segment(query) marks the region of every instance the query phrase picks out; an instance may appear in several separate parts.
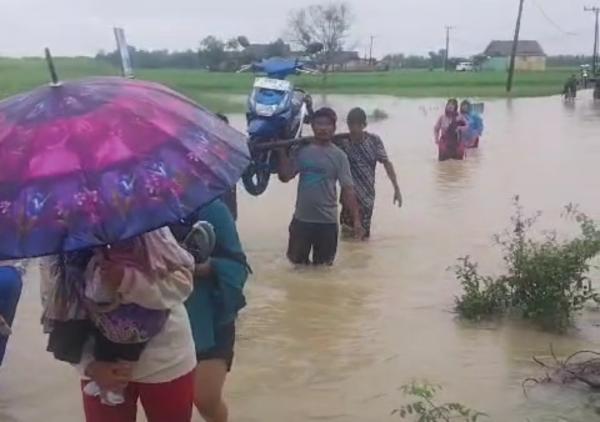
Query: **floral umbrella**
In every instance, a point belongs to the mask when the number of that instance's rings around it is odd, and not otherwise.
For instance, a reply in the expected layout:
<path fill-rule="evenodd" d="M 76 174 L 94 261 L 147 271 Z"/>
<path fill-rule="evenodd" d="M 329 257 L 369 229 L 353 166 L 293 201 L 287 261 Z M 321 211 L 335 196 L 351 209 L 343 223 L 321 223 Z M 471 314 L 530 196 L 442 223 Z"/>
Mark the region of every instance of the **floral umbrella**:
<path fill-rule="evenodd" d="M 0 102 L 0 260 L 33 257 L 107 244 L 138 235 L 184 218 L 193 211 L 218 197 L 234 186 L 250 160 L 245 136 L 224 123 L 211 113 L 183 96 L 159 84 L 113 77 L 105 77 L 49 85 Z"/>

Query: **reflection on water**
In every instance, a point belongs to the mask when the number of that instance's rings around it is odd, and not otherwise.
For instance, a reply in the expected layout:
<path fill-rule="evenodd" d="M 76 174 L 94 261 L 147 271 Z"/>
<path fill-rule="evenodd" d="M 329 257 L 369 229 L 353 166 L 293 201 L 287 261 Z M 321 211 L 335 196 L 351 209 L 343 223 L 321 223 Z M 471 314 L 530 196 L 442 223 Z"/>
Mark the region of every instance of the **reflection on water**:
<path fill-rule="evenodd" d="M 487 130 L 479 151 L 470 152 L 467 162 L 437 163 L 432 126 L 445 100 L 405 100 L 387 97 L 314 97 L 327 102 L 338 110 L 341 123 L 346 112 L 357 105 L 385 110 L 391 117 L 369 127 L 382 136 L 398 169 L 406 205 L 401 211 L 392 206 L 392 188 L 380 171 L 373 240 L 368 244 L 343 243 L 335 268 L 294 270 L 284 259 L 288 226 L 296 189 L 274 182 L 266 195 L 258 199 L 240 193 L 240 228 L 256 273 L 248 289 L 249 306 L 240 323 L 236 365 L 228 387 L 235 422 L 250 422 L 330 420 L 356 422 L 393 420 L 389 412 L 403 402 L 397 387 L 414 379 L 425 379 L 444 385 L 444 398 L 462 401 L 491 414 L 494 421 L 524 421 L 594 421 L 594 398 L 573 389 L 547 387 L 534 389 L 527 400 L 521 390 L 521 379 L 540 373 L 530 360 L 533 354 L 545 355 L 551 342 L 560 355 L 582 348 L 597 348 L 599 340 L 599 313 L 587 312 L 580 320 L 577 329 L 564 336 L 551 335 L 516 321 L 481 325 L 456 321 L 451 311 L 458 285 L 446 269 L 459 256 L 472 253 L 487 271 L 496 269 L 500 260 L 489 236 L 507 226 L 512 195 L 520 194 L 526 208 L 545 211 L 542 221 L 546 227 L 558 223 L 561 206 L 573 201 L 593 216 L 600 218 L 600 203 L 597 197 L 600 109 L 585 95 L 569 110 L 559 98 L 487 101 L 485 111 Z M 24 296 L 6 366 L 0 372 L 0 420 L 34 421 L 46 418 L 68 422 L 82 421 L 76 376 L 67 368 L 54 362 L 43 352 L 44 340 L 40 333 L 36 279 L 31 277 Z M 243 125 L 243 116 L 235 117 L 234 124 Z"/>

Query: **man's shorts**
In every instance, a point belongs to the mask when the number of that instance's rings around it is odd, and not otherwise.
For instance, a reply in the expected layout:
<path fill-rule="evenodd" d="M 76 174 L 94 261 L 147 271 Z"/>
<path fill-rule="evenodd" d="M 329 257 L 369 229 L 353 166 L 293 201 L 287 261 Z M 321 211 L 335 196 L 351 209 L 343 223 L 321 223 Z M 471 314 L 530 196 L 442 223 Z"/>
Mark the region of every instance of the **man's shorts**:
<path fill-rule="evenodd" d="M 293 263 L 299 265 L 307 265 L 311 264 L 311 250 L 312 252 L 312 264 L 317 265 L 332 265 L 336 257 L 338 242 L 338 235 L 339 231 L 337 223 L 314 223 L 304 222 L 294 219 L 291 223 L 289 229 L 289 242 L 287 255 L 289 260 Z"/>

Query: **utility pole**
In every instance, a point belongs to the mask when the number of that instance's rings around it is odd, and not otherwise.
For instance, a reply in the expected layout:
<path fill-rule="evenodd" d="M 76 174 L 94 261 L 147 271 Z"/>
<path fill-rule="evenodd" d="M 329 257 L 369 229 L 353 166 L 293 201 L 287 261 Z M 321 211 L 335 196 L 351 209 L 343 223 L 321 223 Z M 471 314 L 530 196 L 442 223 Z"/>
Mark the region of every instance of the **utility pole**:
<path fill-rule="evenodd" d="M 515 32 L 510 61 L 509 71 L 506 90 L 509 94 L 512 90 L 514 77 L 515 65 L 520 33 L 521 23 L 524 5 L 524 0 L 519 0 L 519 9 L 516 23 Z"/>
<path fill-rule="evenodd" d="M 587 12 L 591 12 L 595 13 L 595 30 L 594 47 L 593 54 L 592 71 L 592 75 L 596 75 L 598 68 L 598 54 L 599 32 L 599 23 L 600 7 L 586 7 L 583 9 Z"/>
<path fill-rule="evenodd" d="M 446 46 L 444 60 L 444 71 L 448 71 L 449 54 L 450 42 L 450 33 L 452 29 L 454 29 L 455 28 L 451 26 L 447 26 L 445 27 L 446 31 Z"/>
<path fill-rule="evenodd" d="M 371 35 L 370 37 L 370 41 L 369 60 L 369 65 L 372 65 L 373 63 L 373 54 L 374 42 L 375 36 Z"/>

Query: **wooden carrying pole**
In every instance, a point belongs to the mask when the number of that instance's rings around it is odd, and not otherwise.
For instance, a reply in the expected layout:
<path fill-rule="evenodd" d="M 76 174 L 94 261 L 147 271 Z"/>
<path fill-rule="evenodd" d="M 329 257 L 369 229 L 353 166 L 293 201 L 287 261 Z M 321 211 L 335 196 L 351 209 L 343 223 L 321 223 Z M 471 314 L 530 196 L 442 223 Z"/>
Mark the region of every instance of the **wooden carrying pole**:
<path fill-rule="evenodd" d="M 252 152 L 261 152 L 278 149 L 286 148 L 297 145 L 305 145 L 315 141 L 315 137 L 313 136 L 311 137 L 305 137 L 294 139 L 283 140 L 264 142 L 255 144 L 250 147 Z M 348 133 L 342 133 L 334 136 L 333 142 L 340 141 L 344 139 L 348 139 L 349 135 Z"/>

